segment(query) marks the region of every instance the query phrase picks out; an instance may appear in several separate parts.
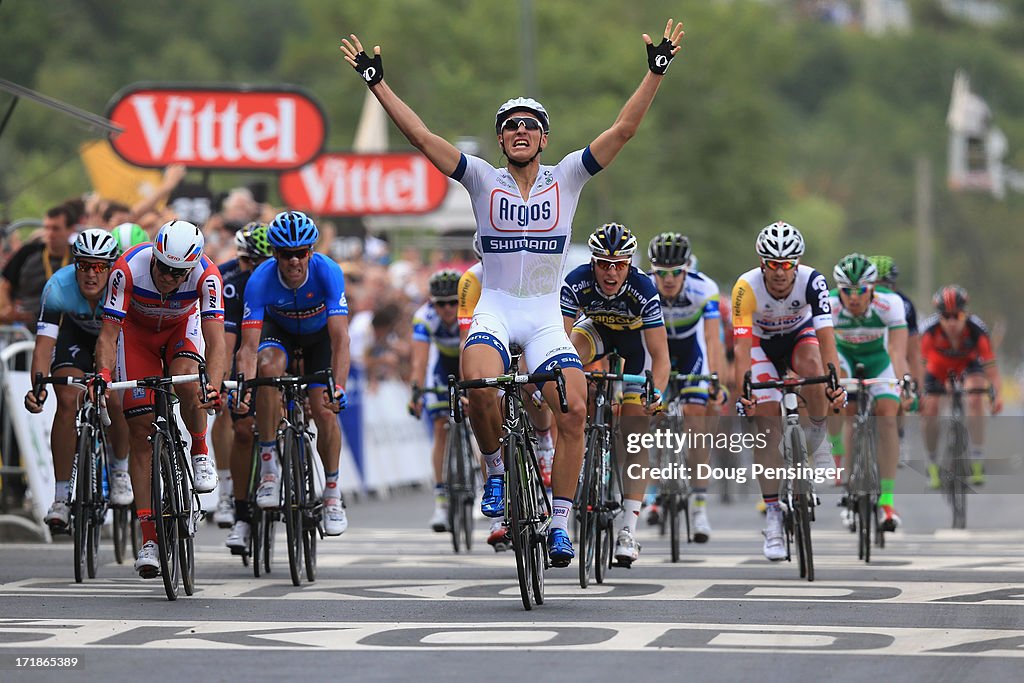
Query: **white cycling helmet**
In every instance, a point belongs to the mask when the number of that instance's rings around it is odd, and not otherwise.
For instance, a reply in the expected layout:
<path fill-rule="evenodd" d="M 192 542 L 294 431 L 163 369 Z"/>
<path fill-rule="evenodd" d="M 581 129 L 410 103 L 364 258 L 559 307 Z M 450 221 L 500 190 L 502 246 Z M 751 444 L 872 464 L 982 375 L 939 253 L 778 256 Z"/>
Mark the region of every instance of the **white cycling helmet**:
<path fill-rule="evenodd" d="M 528 112 L 535 115 L 541 123 L 544 133 L 549 133 L 549 117 L 544 107 L 537 101 L 531 98 L 518 97 L 509 100 L 502 104 L 497 111 L 495 121 L 495 126 L 496 134 L 501 135 L 501 127 L 505 120 L 512 114 L 516 112 Z"/>
<path fill-rule="evenodd" d="M 783 260 L 800 258 L 804 253 L 805 249 L 804 240 L 800 232 L 790 224 L 780 221 L 771 224 L 763 228 L 758 235 L 755 244 L 756 250 L 759 256 L 764 259 L 778 259 Z"/>
<path fill-rule="evenodd" d="M 75 258 L 86 258 L 111 261 L 118 259 L 120 251 L 117 241 L 112 234 L 101 228 L 88 228 L 80 233 L 75 240 L 71 248 L 72 254 Z"/>
<path fill-rule="evenodd" d="M 248 244 L 246 234 L 248 231 L 245 227 L 236 231 L 234 237 L 234 244 L 237 256 L 249 256 L 248 249 Z"/>
<path fill-rule="evenodd" d="M 153 251 L 156 259 L 170 267 L 189 269 L 194 267 L 200 262 L 205 242 L 203 234 L 197 226 L 186 221 L 178 220 L 173 220 L 161 226 L 155 238 Z"/>

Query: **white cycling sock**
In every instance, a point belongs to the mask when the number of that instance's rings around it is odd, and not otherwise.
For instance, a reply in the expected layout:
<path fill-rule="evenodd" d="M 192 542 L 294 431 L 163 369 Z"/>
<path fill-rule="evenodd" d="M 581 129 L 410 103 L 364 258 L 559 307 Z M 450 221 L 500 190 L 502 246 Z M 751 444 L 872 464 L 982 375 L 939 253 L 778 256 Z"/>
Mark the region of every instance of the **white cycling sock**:
<path fill-rule="evenodd" d="M 627 529 L 632 536 L 636 531 L 637 521 L 639 517 L 642 505 L 642 500 L 623 499 L 624 520 L 623 529 Z"/>
<path fill-rule="evenodd" d="M 128 457 L 123 458 L 111 457 L 108 464 L 111 472 L 117 472 L 119 471 L 128 472 Z"/>
<path fill-rule="evenodd" d="M 573 505 L 573 500 L 565 498 L 555 497 L 552 500 L 552 517 L 550 529 L 561 529 L 566 532 L 570 513 Z"/>
<path fill-rule="evenodd" d="M 501 475 L 505 473 L 505 466 L 500 448 L 492 453 L 484 453 L 483 455 L 486 465 L 486 473 L 488 477 L 497 475 Z"/>
<path fill-rule="evenodd" d="M 70 483 L 69 479 L 64 481 L 55 481 L 55 492 L 54 501 L 66 501 L 69 496 L 70 490 Z"/>
<path fill-rule="evenodd" d="M 275 442 L 260 442 L 261 473 L 261 477 L 269 474 L 280 475 L 279 468 L 274 451 L 275 446 Z"/>

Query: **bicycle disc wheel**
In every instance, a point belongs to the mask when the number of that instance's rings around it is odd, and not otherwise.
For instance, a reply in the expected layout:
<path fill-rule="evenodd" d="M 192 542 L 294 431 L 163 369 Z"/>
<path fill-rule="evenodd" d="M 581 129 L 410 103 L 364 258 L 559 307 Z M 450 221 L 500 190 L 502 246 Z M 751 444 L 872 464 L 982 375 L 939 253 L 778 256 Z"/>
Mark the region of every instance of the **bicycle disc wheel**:
<path fill-rule="evenodd" d="M 301 475 L 300 475 L 295 435 L 287 432 L 284 438 L 284 457 L 282 461 L 282 489 L 284 496 L 282 508 L 285 523 L 290 576 L 294 586 L 299 586 L 301 582 L 302 566 L 302 526 L 300 489 Z"/>
<path fill-rule="evenodd" d="M 176 600 L 179 589 L 178 540 L 180 505 L 177 497 L 178 493 L 171 465 L 171 448 L 163 432 L 157 430 L 152 437 L 152 463 L 151 474 L 152 500 L 157 539 L 160 570 L 167 598 L 171 601 Z"/>
<path fill-rule="evenodd" d="M 507 496 L 506 504 L 511 517 L 511 526 L 512 544 L 516 559 L 517 572 L 522 602 L 526 610 L 532 610 L 533 604 L 531 595 L 532 583 L 531 573 L 532 563 L 529 557 L 532 539 L 531 528 L 528 521 L 526 497 L 532 494 L 525 490 L 520 474 L 521 444 L 519 434 L 511 433 L 506 438 L 505 452 L 508 457 L 506 458 Z"/>
<path fill-rule="evenodd" d="M 194 592 L 195 583 L 194 536 L 196 527 L 195 506 L 195 501 L 193 497 L 191 480 L 188 471 L 183 469 L 189 466 L 185 463 L 183 454 L 179 452 L 177 460 L 178 474 L 178 496 L 181 503 L 181 514 L 178 518 L 179 549 L 179 557 L 183 588 L 186 595 L 191 596 Z"/>

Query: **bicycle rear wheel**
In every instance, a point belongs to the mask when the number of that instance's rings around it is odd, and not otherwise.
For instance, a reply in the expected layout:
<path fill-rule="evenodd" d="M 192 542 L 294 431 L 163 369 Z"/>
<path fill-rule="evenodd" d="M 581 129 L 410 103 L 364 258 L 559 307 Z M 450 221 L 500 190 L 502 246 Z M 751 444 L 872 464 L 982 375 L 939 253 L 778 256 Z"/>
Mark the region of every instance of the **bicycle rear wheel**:
<path fill-rule="evenodd" d="M 271 573 L 274 551 L 276 532 L 276 527 L 280 513 L 277 511 L 261 511 L 262 518 L 260 546 L 260 557 L 259 561 L 263 561 L 263 571 L 267 574 Z"/>
<path fill-rule="evenodd" d="M 171 463 L 171 447 L 164 432 L 157 430 L 152 437 L 152 459 L 151 478 L 153 511 L 157 537 L 160 571 L 168 600 L 173 601 L 177 599 L 179 586 L 178 538 L 179 530 L 180 503 Z"/>
<path fill-rule="evenodd" d="M 530 524 L 531 546 L 530 556 L 531 566 L 531 583 L 534 602 L 538 605 L 544 604 L 544 595 L 545 583 L 544 574 L 547 564 L 545 545 L 545 534 L 540 531 L 541 525 L 535 522 L 542 518 L 550 518 L 551 513 L 545 492 L 536 467 L 536 455 L 528 445 L 523 466 L 528 484 L 526 490 L 533 492 L 530 507 L 531 511 L 530 518 L 534 522 Z"/>
<path fill-rule="evenodd" d="M 663 515 L 667 518 L 666 520 L 669 527 L 670 553 L 672 562 L 679 562 L 680 558 L 680 536 L 679 521 L 680 513 L 678 496 L 675 494 L 670 494 L 664 498 L 662 509 Z"/>
<path fill-rule="evenodd" d="M 533 564 L 529 556 L 532 549 L 532 531 L 529 519 L 527 498 L 533 493 L 525 489 L 525 483 L 521 479 L 520 461 L 522 457 L 521 435 L 511 432 L 506 438 L 505 450 L 507 467 L 506 471 L 507 483 L 506 505 L 510 514 L 512 543 L 516 559 L 517 572 L 522 602 L 526 610 L 533 610 L 533 601 L 531 596 L 532 582 L 531 571 Z"/>
<path fill-rule="evenodd" d="M 130 510 L 126 507 L 115 507 L 113 510 L 113 517 L 112 536 L 115 559 L 117 564 L 123 564 L 125 558 L 127 547 L 127 542 L 130 531 L 129 526 L 131 523 Z"/>
<path fill-rule="evenodd" d="M 810 503 L 810 493 L 802 489 L 807 485 L 798 479 L 798 492 L 794 496 L 794 515 L 795 538 L 798 548 L 800 571 L 800 576 L 810 581 L 814 581 L 814 569 L 810 525 L 811 518 Z"/>
<path fill-rule="evenodd" d="M 75 458 L 75 489 L 71 509 L 71 527 L 74 543 L 74 575 L 76 583 L 81 583 L 87 574 L 89 535 L 91 516 L 91 504 L 93 485 L 93 466 L 92 447 L 89 425 L 83 425 L 79 432 Z"/>

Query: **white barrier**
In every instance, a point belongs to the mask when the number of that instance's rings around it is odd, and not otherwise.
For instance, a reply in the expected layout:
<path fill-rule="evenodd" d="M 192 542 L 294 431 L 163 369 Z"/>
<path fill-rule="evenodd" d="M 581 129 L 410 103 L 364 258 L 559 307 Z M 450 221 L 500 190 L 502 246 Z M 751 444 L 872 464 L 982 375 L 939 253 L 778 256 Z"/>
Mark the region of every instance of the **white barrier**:
<path fill-rule="evenodd" d="M 32 505 L 35 518 L 44 528 L 43 519 L 54 496 L 54 482 L 52 456 L 50 448 L 50 432 L 56 410 L 56 400 L 47 400 L 41 414 L 33 415 L 23 408 L 25 396 L 31 388 L 31 373 L 26 371 L 14 371 L 7 369 L 15 357 L 26 353 L 30 359 L 34 346 L 34 341 L 21 341 L 7 346 L 0 353 L 0 362 L 3 368 L 6 413 L 19 446 L 28 488 L 32 496 Z M 49 534 L 47 529 L 44 533 L 49 540 Z"/>
<path fill-rule="evenodd" d="M 392 486 L 431 481 L 433 476 L 431 461 L 431 440 L 422 422 L 408 415 L 406 408 L 410 395 L 409 387 L 398 381 L 392 380 L 379 383 L 375 393 L 363 392 L 364 458 L 364 486 L 371 490 L 381 490 Z"/>

